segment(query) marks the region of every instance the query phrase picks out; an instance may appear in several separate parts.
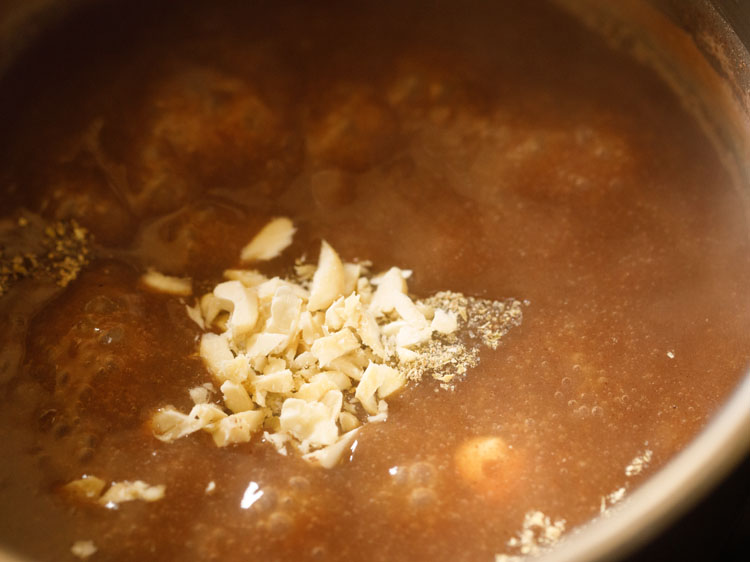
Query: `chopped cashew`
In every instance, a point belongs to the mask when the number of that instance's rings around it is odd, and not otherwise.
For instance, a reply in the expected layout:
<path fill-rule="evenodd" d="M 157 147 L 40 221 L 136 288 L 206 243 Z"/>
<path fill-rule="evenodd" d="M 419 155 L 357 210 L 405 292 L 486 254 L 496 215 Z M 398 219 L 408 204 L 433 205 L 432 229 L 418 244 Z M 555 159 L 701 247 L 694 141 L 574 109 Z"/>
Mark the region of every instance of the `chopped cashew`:
<path fill-rule="evenodd" d="M 230 444 L 248 442 L 253 434 L 260 428 L 266 415 L 265 412 L 258 410 L 252 410 L 233 414 L 220 420 L 212 433 L 213 439 L 216 445 L 222 447 Z"/>
<path fill-rule="evenodd" d="M 334 360 L 358 348 L 360 344 L 352 332 L 348 328 L 327 336 L 319 338 L 313 343 L 311 351 L 318 361 L 321 367 L 326 367 Z"/>
<path fill-rule="evenodd" d="M 446 312 L 440 309 L 436 309 L 434 312 L 434 316 L 431 323 L 431 329 L 443 334 L 450 334 L 456 331 L 457 327 L 457 319 L 455 314 L 451 312 Z"/>
<path fill-rule="evenodd" d="M 355 397 L 360 401 L 367 412 L 373 415 L 378 414 L 378 404 L 375 396 L 377 392 L 382 398 L 386 397 L 402 387 L 405 383 L 404 377 L 397 371 L 390 366 L 375 363 L 371 363 L 364 372 L 355 392 Z"/>
<path fill-rule="evenodd" d="M 227 380 L 221 385 L 220 389 L 223 395 L 225 404 L 232 412 L 237 413 L 254 409 L 254 404 L 244 387 L 241 385 Z"/>
<path fill-rule="evenodd" d="M 164 497 L 165 489 L 165 485 L 151 486 L 140 480 L 116 482 L 99 498 L 99 503 L 103 505 L 114 504 L 137 500 L 142 500 L 148 502 L 158 501 Z"/>
<path fill-rule="evenodd" d="M 313 277 L 310 297 L 307 308 L 311 311 L 316 311 L 325 309 L 329 306 L 340 296 L 344 289 L 346 284 L 346 274 L 342 263 L 338 255 L 332 247 L 325 241 L 323 241 L 321 247 L 317 270 Z"/>
<path fill-rule="evenodd" d="M 85 500 L 94 501 L 99 498 L 106 485 L 105 481 L 94 476 L 85 475 L 81 478 L 68 483 L 62 487 L 64 492 L 81 500 Z"/>
<path fill-rule="evenodd" d="M 377 315 L 387 314 L 393 311 L 396 307 L 395 299 L 400 295 L 405 295 L 407 287 L 405 279 L 400 269 L 393 267 L 383 275 L 372 298 L 370 305 L 371 310 Z"/>
<path fill-rule="evenodd" d="M 255 291 L 247 288 L 240 281 L 226 281 L 216 286 L 213 292 L 216 297 L 227 304 L 227 309 L 230 313 L 228 325 L 232 332 L 232 339 L 236 346 L 254 327 L 258 318 L 258 300 Z"/>
<path fill-rule="evenodd" d="M 262 230 L 242 249 L 240 257 L 241 261 L 245 262 L 262 261 L 269 260 L 279 255 L 291 244 L 293 236 L 296 230 L 291 220 L 285 217 L 281 217 L 273 220 L 264 226 Z"/>
<path fill-rule="evenodd" d="M 337 464 L 346 450 L 350 448 L 359 430 L 358 427 L 346 433 L 335 443 L 309 453 L 302 457 L 306 460 L 318 464 L 324 468 L 330 469 Z"/>
<path fill-rule="evenodd" d="M 188 296 L 192 294 L 192 281 L 188 278 L 181 278 L 172 276 L 168 276 L 152 269 L 150 269 L 141 276 L 141 281 L 145 287 L 156 292 L 170 294 L 180 296 Z"/>
<path fill-rule="evenodd" d="M 227 340 L 224 336 L 209 332 L 204 334 L 201 339 L 199 354 L 204 360 L 210 372 L 216 375 L 221 372 L 222 368 L 225 363 L 234 359 L 234 356 Z"/>
<path fill-rule="evenodd" d="M 201 428 L 199 422 L 189 416 L 178 411 L 171 407 L 160 409 L 151 419 L 152 428 L 155 436 L 162 441 L 169 442 L 185 436 L 197 431 Z"/>

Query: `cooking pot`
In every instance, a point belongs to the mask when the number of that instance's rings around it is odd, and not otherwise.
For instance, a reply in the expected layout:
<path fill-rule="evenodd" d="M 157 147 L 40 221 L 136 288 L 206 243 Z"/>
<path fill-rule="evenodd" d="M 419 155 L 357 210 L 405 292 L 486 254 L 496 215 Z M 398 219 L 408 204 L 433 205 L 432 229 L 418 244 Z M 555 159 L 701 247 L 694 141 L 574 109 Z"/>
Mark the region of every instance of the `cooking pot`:
<path fill-rule="evenodd" d="M 606 2 L 595 0 L 556 0 L 560 5 L 600 33 L 617 48 L 626 50 L 646 64 L 653 66 L 681 97 L 684 103 L 702 124 L 728 168 L 747 189 L 746 198 L 750 196 L 750 4 L 729 0 L 697 0 L 686 2 L 675 0 L 629 0 Z M 543 559 L 557 562 L 624 558 L 662 531 L 678 516 L 690 508 L 721 481 L 740 460 L 747 457 L 750 446 L 750 375 L 746 375 L 706 427 L 684 450 L 607 515 L 574 530 Z M 86 0 L 5 0 L 0 6 L 0 75 L 8 69 L 19 54 L 57 21 Z M 0 550 L 0 560 L 18 560 Z"/>

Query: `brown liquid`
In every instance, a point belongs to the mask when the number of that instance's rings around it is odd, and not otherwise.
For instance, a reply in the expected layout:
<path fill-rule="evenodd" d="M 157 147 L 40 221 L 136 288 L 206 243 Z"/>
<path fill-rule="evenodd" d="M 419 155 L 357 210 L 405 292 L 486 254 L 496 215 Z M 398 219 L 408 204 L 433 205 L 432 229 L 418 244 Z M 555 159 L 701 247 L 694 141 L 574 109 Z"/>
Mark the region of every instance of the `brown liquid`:
<path fill-rule="evenodd" d="M 75 540 L 93 539 L 99 560 L 492 560 L 519 528 L 525 512 L 536 508 L 572 527 L 598 514 L 601 497 L 627 484 L 629 490 L 680 450 L 703 426 L 740 377 L 750 354 L 748 227 L 742 202 L 706 138 L 659 79 L 550 7 L 535 3 L 362 7 L 353 2 L 332 7 L 210 5 L 196 2 L 125 15 L 99 7 L 37 49 L 3 85 L 3 108 L 14 108 L 3 131 L 0 171 L 4 216 L 24 207 L 50 220 L 75 218 L 97 236 L 93 262 L 65 291 L 27 280 L 1 298 L 0 413 L 4 452 L 0 470 L 0 542 L 40 560 L 63 560 Z M 267 274 L 289 274 L 294 256 L 313 255 L 324 237 L 347 259 L 373 259 L 376 271 L 394 265 L 414 270 L 410 290 L 422 297 L 444 288 L 482 297 L 527 299 L 523 322 L 451 392 L 439 391 L 432 380 L 413 385 L 392 402 L 389 421 L 364 428 L 352 459 L 331 470 L 316 469 L 259 441 L 218 450 L 203 433 L 167 445 L 153 438 L 146 423 L 159 406 L 190 407 L 187 388 L 211 379 L 194 354 L 198 333 L 178 299 L 143 293 L 136 280 L 147 267 L 194 278 L 200 291 L 212 286 L 237 259 L 239 250 L 270 217 L 291 216 L 300 230 L 286 256 L 263 267 Z M 513 447 L 524 470 L 484 495 L 461 482 L 453 454 L 466 438 L 497 434 Z M 86 474 L 167 485 L 166 499 L 153 503 L 129 502 L 114 510 L 74 503 L 58 494 L 58 486 Z M 644 475 L 627 478 L 623 468 L 645 448 L 655 455 Z M 256 482 L 265 495 L 248 510 L 239 505 L 248 483 Z M 210 480 L 218 485 L 212 496 L 203 492 Z"/>

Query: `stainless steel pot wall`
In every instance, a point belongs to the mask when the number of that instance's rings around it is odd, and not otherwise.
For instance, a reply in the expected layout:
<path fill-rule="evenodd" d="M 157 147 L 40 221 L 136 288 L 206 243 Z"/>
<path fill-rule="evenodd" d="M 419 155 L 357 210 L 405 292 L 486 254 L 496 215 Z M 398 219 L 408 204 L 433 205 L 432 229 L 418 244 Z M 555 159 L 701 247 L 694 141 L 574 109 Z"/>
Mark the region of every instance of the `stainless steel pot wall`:
<path fill-rule="evenodd" d="M 747 186 L 746 197 L 750 206 L 750 3 L 733 0 L 652 0 L 614 0 L 605 3 L 598 0 L 555 0 L 564 8 L 574 13 L 591 27 L 602 33 L 616 46 L 631 51 L 633 55 L 656 68 L 682 96 L 685 103 L 701 121 L 741 185 Z M 748 374 L 708 426 L 687 448 L 627 499 L 610 517 L 592 521 L 583 528 L 575 530 L 545 559 L 556 562 L 602 560 L 621 558 L 663 529 L 669 522 L 708 492 L 750 449 L 750 378 Z M 84 0 L 4 0 L 0 5 L 0 77 L 19 53 L 47 28 Z M 18 561 L 1 551 L 0 561 Z"/>

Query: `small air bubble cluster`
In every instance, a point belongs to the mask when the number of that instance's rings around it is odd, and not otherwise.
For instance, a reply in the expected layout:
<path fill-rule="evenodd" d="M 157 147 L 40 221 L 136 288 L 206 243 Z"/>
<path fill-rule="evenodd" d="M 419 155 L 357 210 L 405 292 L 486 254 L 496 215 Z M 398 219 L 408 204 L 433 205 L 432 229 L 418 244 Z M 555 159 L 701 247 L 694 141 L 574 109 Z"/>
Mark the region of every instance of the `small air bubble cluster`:
<path fill-rule="evenodd" d="M 399 496 L 405 497 L 409 508 L 416 510 L 428 509 L 436 505 L 438 501 L 438 496 L 434 489 L 437 482 L 438 470 L 434 464 L 426 461 L 417 461 L 410 465 L 393 467 L 388 471 L 391 476 L 391 483 L 397 487 Z"/>

